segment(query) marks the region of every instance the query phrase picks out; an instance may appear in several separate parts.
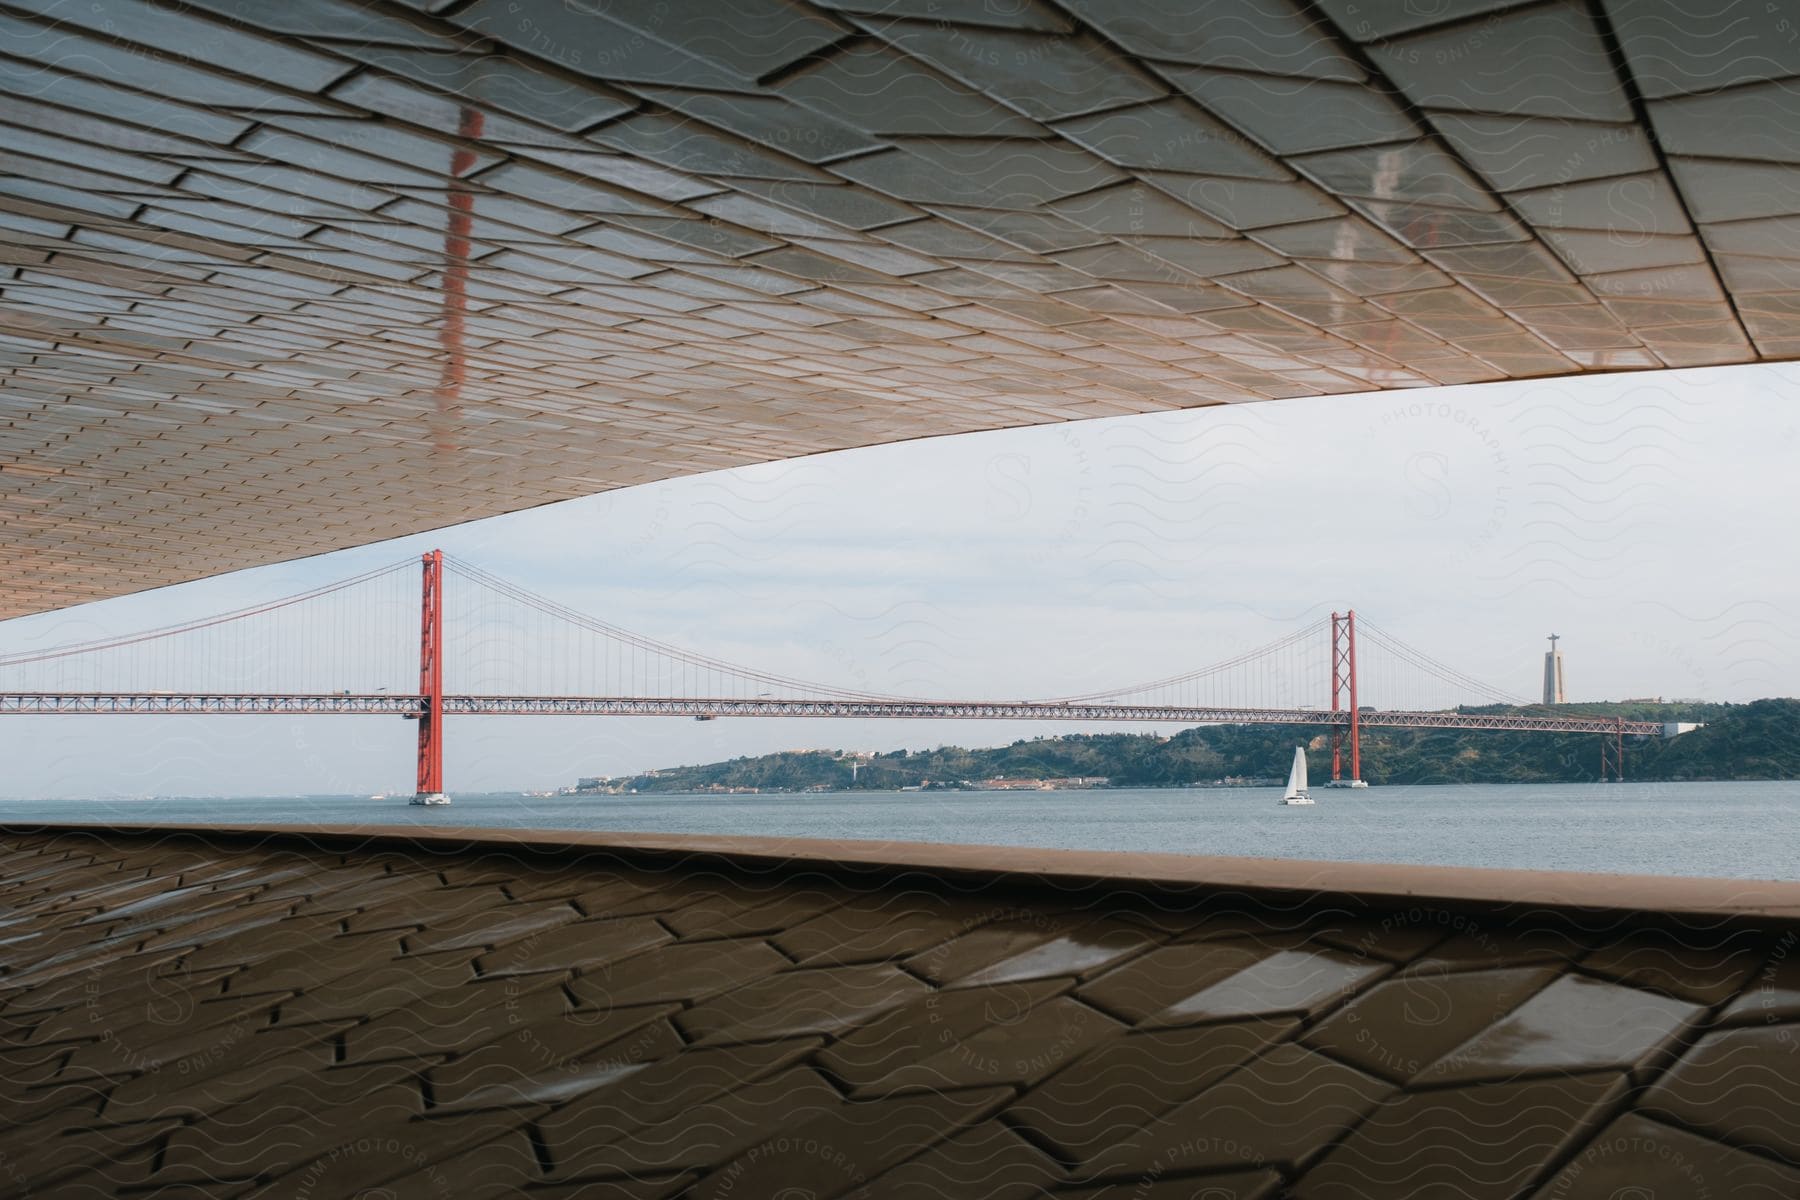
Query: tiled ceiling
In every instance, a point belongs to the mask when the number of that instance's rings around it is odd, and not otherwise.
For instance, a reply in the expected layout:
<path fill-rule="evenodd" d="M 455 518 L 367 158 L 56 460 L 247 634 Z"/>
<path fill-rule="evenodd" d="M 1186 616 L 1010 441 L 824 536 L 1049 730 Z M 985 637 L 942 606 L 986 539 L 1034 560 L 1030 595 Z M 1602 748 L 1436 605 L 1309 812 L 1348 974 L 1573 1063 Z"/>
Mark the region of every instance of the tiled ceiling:
<path fill-rule="evenodd" d="M 348 0 L 0 0 L 0 615 L 29 612 L 687 473 L 925 435 L 1293 396 L 1800 356 L 1800 38 L 1784 6 L 1743 0 L 1368 3 L 1363 0 L 418 0 L 356 4 Z"/>

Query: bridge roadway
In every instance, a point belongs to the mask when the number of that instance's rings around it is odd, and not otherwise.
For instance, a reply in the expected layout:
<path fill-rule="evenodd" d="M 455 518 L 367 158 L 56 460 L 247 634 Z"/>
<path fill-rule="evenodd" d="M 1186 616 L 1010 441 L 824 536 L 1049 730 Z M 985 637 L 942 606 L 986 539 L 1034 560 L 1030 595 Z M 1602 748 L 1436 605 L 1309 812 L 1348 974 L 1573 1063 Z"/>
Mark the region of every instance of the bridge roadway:
<path fill-rule="evenodd" d="M 1022 701 L 967 701 L 888 699 L 690 698 L 446 695 L 442 699 L 444 715 L 767 717 L 1116 721 L 1198 724 L 1349 726 L 1349 711 Z M 425 696 L 382 692 L 290 694 L 148 692 L 132 693 L 0 693 L 0 714 L 307 715 L 396 715 L 415 718 L 427 709 Z M 1361 727 L 1462 729 L 1667 736 L 1673 731 L 1663 723 L 1593 716 L 1363 710 Z"/>

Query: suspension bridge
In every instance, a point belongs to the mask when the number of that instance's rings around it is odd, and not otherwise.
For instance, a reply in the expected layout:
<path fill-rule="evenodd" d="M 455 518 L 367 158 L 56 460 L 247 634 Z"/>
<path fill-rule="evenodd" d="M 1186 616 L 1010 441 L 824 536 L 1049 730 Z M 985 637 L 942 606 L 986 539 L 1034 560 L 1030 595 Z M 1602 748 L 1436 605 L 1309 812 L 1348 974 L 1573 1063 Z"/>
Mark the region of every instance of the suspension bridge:
<path fill-rule="evenodd" d="M 444 799 L 444 720 L 451 715 L 883 718 L 1325 726 L 1332 738 L 1332 780 L 1361 780 L 1361 732 L 1369 727 L 1597 734 L 1615 779 L 1622 777 L 1625 736 L 1672 736 L 1684 727 L 1539 709 L 1450 667 L 1348 611 L 1195 670 L 1103 691 L 1033 700 L 929 699 L 842 688 L 726 662 L 608 624 L 437 551 L 267 602 L 163 627 L 0 654 L 0 714 L 350 714 L 400 716 L 417 722 L 416 800 Z"/>

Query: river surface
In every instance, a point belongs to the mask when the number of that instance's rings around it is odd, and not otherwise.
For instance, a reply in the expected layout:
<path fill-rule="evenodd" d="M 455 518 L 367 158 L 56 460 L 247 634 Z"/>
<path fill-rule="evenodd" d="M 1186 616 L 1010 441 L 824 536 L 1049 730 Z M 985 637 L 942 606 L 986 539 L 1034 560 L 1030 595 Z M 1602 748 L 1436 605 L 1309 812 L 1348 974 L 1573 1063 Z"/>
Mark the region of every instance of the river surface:
<path fill-rule="evenodd" d="M 520 797 L 516 794 L 458 796 L 450 808 L 416 808 L 399 799 L 333 796 L 0 802 L 0 822 L 230 825 L 235 823 L 461 825 L 515 828 L 718 834 L 998 845 L 1769 879 L 1800 880 L 1800 782 L 1754 783 L 1428 786 L 1318 792 L 1314 808 L 1281 807 L 1276 788 L 990 792 Z"/>

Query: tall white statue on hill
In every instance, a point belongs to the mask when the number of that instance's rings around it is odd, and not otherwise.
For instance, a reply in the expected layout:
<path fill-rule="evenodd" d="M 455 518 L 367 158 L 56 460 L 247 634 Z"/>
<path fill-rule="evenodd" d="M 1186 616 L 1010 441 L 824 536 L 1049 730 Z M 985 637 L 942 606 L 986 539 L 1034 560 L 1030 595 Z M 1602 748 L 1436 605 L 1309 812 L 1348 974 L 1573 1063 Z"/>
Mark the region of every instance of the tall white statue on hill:
<path fill-rule="evenodd" d="M 1562 653 L 1555 648 L 1560 636 L 1549 634 L 1550 650 L 1545 654 L 1543 684 L 1543 704 L 1548 705 L 1563 704 L 1566 699 Z"/>

